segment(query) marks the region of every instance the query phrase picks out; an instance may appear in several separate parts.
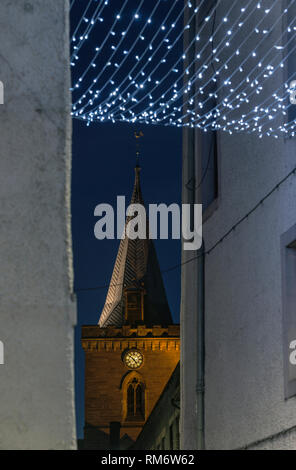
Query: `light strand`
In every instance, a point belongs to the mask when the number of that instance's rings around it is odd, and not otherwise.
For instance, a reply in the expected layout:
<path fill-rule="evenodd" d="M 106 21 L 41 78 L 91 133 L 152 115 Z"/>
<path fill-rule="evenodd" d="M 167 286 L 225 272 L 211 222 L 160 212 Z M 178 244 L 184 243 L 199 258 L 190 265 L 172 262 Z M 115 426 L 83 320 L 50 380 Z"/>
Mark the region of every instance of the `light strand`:
<path fill-rule="evenodd" d="M 93 80 L 93 82 L 89 87 L 84 94 L 85 97 L 94 87 L 94 86 L 98 81 L 103 74 L 107 67 L 110 62 L 115 54 L 114 52 L 110 58 L 109 57 L 109 62 L 105 65 L 97 76 Z M 144 27 L 142 29 L 139 35 L 139 37 L 132 47 L 125 56 L 124 58 L 118 66 L 118 68 L 122 67 L 136 45 L 144 31 L 147 25 L 147 22 Z M 108 85 L 108 84 L 114 77 L 117 72 L 117 70 L 116 69 L 108 80 L 100 90 L 100 93 L 102 93 Z M 161 2 L 161 0 L 159 0 L 153 10 L 151 16 L 152 16 Z M 80 105 L 80 101 L 74 103 L 75 108 L 79 102 Z M 130 74 L 133 72 L 131 71 L 128 73 Z M 88 105 L 90 101 L 91 100 L 89 100 Z M 176 1 L 174 4 L 175 5 Z"/>
<path fill-rule="evenodd" d="M 100 26 L 94 21 L 97 15 L 109 2 L 99 0 L 90 14 L 91 1 L 83 13 L 87 12 L 87 25 L 74 49 L 73 56 L 78 50 L 82 59 L 77 58 L 73 72 L 73 98 L 72 116 L 87 123 L 107 121 L 196 127 L 205 131 L 218 130 L 229 132 L 256 132 L 260 137 L 264 135 L 277 137 L 281 134 L 288 135 L 295 134 L 295 121 L 283 122 L 292 106 L 288 101 L 290 91 L 288 81 L 294 77 L 294 73 L 283 74 L 296 48 L 291 33 L 295 30 L 294 11 L 295 0 L 290 0 L 284 10 L 276 0 L 246 1 L 243 6 L 237 2 L 231 2 L 229 8 L 223 10 L 220 0 L 200 19 L 200 26 L 182 50 L 182 38 L 200 12 L 199 8 L 206 2 L 202 0 L 196 8 L 191 1 L 176 0 L 168 4 L 163 0 L 151 3 L 146 0 L 138 1 L 138 9 L 132 9 L 130 0 L 125 0 L 112 23 L 114 6 L 110 0 L 109 17 L 105 27 L 100 34 Z M 100 46 L 87 65 L 82 71 L 75 72 L 76 64 L 81 70 L 85 50 L 97 36 L 102 38 Z M 284 16 L 292 15 L 283 31 L 280 26 Z M 216 28 L 210 28 L 214 18 L 218 12 L 220 21 Z M 187 9 L 189 20 L 180 24 Z M 96 60 L 100 60 L 99 72 L 95 73 Z M 195 56 L 186 62 L 193 49 Z M 83 16 L 77 24 L 82 24 Z M 120 25 L 125 31 L 120 32 Z"/>
<path fill-rule="evenodd" d="M 78 31 L 80 27 L 84 20 L 85 16 L 93 1 L 94 0 L 89 0 L 89 1 L 82 15 L 78 24 L 75 29 L 73 34 L 72 37 L 71 41 L 74 42 L 75 42 L 75 38 Z"/>
<path fill-rule="evenodd" d="M 100 2 L 96 8 L 90 20 L 87 20 L 87 26 L 84 32 L 80 36 L 80 40 L 77 46 L 75 45 L 73 47 L 73 52 L 71 56 L 71 61 L 75 60 L 74 59 L 78 60 L 77 55 L 85 42 L 89 37 L 89 36 L 95 25 L 95 22 L 100 19 L 101 15 L 104 10 L 105 7 L 109 5 L 109 0 L 100 0 Z M 74 42 L 74 38 L 72 41 L 75 43 L 76 41 L 76 36 Z M 77 64 L 72 62 L 72 66 Z"/>
<path fill-rule="evenodd" d="M 229 109 L 228 114 L 232 111 L 231 106 L 232 102 L 229 101 L 230 96 L 234 94 L 241 86 L 246 80 L 244 78 L 232 91 L 230 94 L 223 98 L 222 102 L 227 101 L 227 106 Z M 198 121 L 205 119 L 207 115 L 212 115 L 215 111 L 219 111 L 219 105 L 212 108 L 210 113 L 205 113 L 198 117 L 198 119 L 193 121 L 194 124 L 197 124 Z M 252 52 L 243 60 L 244 61 L 240 64 L 240 68 L 251 58 Z M 269 50 L 262 59 L 261 56 L 259 64 L 261 64 L 260 69 L 262 69 L 262 63 L 266 57 L 271 51 Z M 250 77 L 252 73 L 258 67 L 258 63 L 251 71 L 248 71 L 248 77 Z M 273 28 L 275 28 L 276 24 L 280 22 L 285 12 L 278 19 L 276 23 L 274 24 Z M 257 81 L 260 74 L 256 77 L 251 80 L 247 80 L 252 83 Z M 244 90 L 240 91 L 240 95 L 246 95 L 246 90 L 249 84 Z M 202 127 L 205 129 L 211 125 L 211 123 L 209 123 L 205 125 Z M 231 79 L 237 71 L 235 71 L 230 75 L 229 79 Z M 263 41 L 263 39 L 257 44 L 256 49 L 257 49 Z M 222 87 L 218 87 L 215 93 L 218 93 Z M 209 99 L 208 97 L 203 103 L 204 106 Z M 202 87 L 206 88 L 209 83 L 209 81 Z M 195 99 L 198 93 L 197 91 L 192 99 Z M 291 0 L 290 4 L 294 3 L 294 0 Z M 187 115 L 183 115 L 182 118 L 184 119 Z M 223 65 L 219 70 L 220 72 L 223 68 Z M 263 70 L 259 73 L 264 73 L 264 70 Z M 231 59 L 229 58 L 226 64 Z M 227 111 L 224 115 L 225 116 L 227 115 Z M 257 91 L 255 90 L 252 92 L 254 93 Z M 293 23 L 293 20 L 289 26 Z M 283 35 L 286 33 L 284 31 Z M 235 96 L 234 100 L 237 98 Z M 247 96 L 250 97 L 250 94 Z"/>
<path fill-rule="evenodd" d="M 260 62 L 254 66 L 252 70 L 248 72 L 248 77 L 250 77 L 253 71 L 259 66 L 259 70 L 263 68 L 262 63 L 271 51 L 270 49 L 264 56 L 260 58 Z M 250 52 L 250 54 L 241 62 L 239 67 L 242 68 L 247 61 L 251 58 L 257 48 L 264 42 L 264 38 L 256 45 L 256 49 Z M 240 88 L 240 86 L 247 80 L 243 79 L 233 90 L 230 94 L 223 98 L 225 100 L 226 97 L 228 104 L 229 97 Z M 285 13 L 285 11 L 277 20 L 273 27 L 269 32 L 270 34 L 278 23 L 282 21 L 282 18 Z M 236 69 L 229 77 L 230 81 L 237 71 Z M 235 56 L 233 55 L 227 59 L 226 64 L 227 65 L 231 59 Z M 205 88 L 210 84 L 210 79 L 203 87 Z M 218 93 L 223 87 L 218 87 L 215 93 Z M 259 75 L 257 77 L 248 81 L 252 82 L 256 81 Z M 251 34 L 243 41 L 246 42 L 250 38 Z M 225 65 L 224 63 L 223 66 L 219 69 L 219 73 Z M 211 110 L 214 111 L 218 108 L 217 106 Z M 291 0 L 290 3 L 291 4 L 295 2 L 295 0 Z M 202 120 L 205 116 L 205 114 L 200 117 Z M 277 2 L 275 1 L 272 7 L 275 6 Z M 208 97 L 204 103 L 205 104 L 209 99 Z M 244 93 L 247 88 L 240 93 Z M 293 20 L 289 26 L 291 26 L 294 20 Z M 260 73 L 264 73 L 263 69 L 261 71 Z M 284 32 L 281 37 L 286 33 Z M 195 93 L 194 98 L 197 96 Z"/>
<path fill-rule="evenodd" d="M 148 49 L 149 51 L 149 45 L 142 55 L 140 59 L 141 60 L 146 55 L 147 51 Z M 86 91 L 84 94 L 85 95 L 92 89 L 94 85 L 92 84 Z M 152 41 L 154 41 L 156 36 L 159 34 L 160 30 L 159 29 L 152 39 Z M 166 18 L 167 18 L 172 9 L 176 4 L 176 0 L 173 5 L 169 11 L 169 12 Z M 130 72 L 129 70 L 129 75 L 133 72 L 135 68 L 138 64 L 136 64 Z M 75 107 L 79 101 L 76 101 L 74 104 Z M 97 83 L 98 77 L 98 76 L 95 79 Z M 184 5 L 184 9 L 181 11 L 184 11 L 185 7 Z M 158 50 L 160 46 L 158 46 L 157 50 Z M 151 16 L 150 14 L 149 19 Z M 206 0 L 201 0 L 204 1 Z M 124 63 L 123 61 L 122 63 Z M 146 24 L 147 26 L 147 23 Z"/>

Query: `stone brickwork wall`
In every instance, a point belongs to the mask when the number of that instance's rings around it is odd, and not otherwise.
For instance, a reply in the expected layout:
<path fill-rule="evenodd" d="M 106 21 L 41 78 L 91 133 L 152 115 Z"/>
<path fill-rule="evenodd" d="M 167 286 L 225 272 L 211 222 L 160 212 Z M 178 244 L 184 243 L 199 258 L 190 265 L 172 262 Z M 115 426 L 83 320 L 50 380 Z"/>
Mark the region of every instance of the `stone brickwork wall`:
<path fill-rule="evenodd" d="M 85 353 L 85 405 L 86 441 L 91 441 L 87 448 L 99 445 L 104 449 L 108 443 L 109 424 L 113 421 L 121 421 L 121 438 L 126 434 L 135 441 L 145 422 L 132 423 L 125 420 L 124 411 L 126 407 L 126 393 L 124 389 L 124 380 L 134 373 L 126 367 L 123 361 L 123 352 L 134 348 L 140 351 L 144 357 L 143 365 L 136 371 L 145 385 L 145 418 L 147 419 L 165 387 L 179 360 L 180 352 L 179 327 L 175 325 L 168 328 L 155 327 L 154 333 L 161 331 L 161 335 L 156 336 L 152 335 L 153 329 L 142 327 L 135 329 L 128 327 L 102 329 L 98 327 L 83 327 L 82 342 Z M 136 331 L 141 331 L 141 336 L 134 336 Z M 103 432 L 102 436 L 94 430 Z M 100 443 L 93 441 L 100 438 Z"/>

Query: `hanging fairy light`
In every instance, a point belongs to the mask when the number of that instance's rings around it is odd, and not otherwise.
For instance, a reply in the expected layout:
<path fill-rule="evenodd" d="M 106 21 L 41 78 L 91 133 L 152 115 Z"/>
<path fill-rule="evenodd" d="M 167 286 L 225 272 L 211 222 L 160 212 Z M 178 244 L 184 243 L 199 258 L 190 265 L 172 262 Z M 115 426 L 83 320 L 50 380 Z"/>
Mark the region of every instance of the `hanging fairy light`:
<path fill-rule="evenodd" d="M 139 0 L 136 5 L 130 0 L 122 1 L 120 9 L 116 0 L 90 0 L 83 9 L 78 2 L 72 2 L 71 9 L 77 13 L 77 23 L 73 27 L 71 43 L 72 89 L 73 99 L 72 116 L 89 124 L 97 122 L 122 122 L 194 127 L 207 131 L 218 130 L 229 132 L 254 132 L 261 136 L 295 135 L 296 127 L 295 121 L 289 118 L 292 104 L 289 100 L 290 82 L 296 78 L 294 72 L 287 77 L 288 64 L 296 50 L 295 40 L 296 20 L 292 10 L 296 0 L 287 0 L 286 8 L 282 9 L 277 0 L 231 2 L 226 6 L 219 0 L 209 10 L 206 0 L 201 0 L 197 7 L 190 1 L 179 0 L 165 1 Z M 184 46 L 184 34 L 189 37 Z"/>
<path fill-rule="evenodd" d="M 241 106 L 241 102 L 251 101 L 250 100 L 251 95 L 255 93 L 260 94 L 263 89 L 262 84 L 265 79 L 274 74 L 274 73 L 278 67 L 283 68 L 283 60 L 281 60 L 277 68 L 270 65 L 265 67 L 269 70 L 267 74 L 264 66 L 264 61 L 268 55 L 274 54 L 272 49 L 270 49 L 261 60 L 253 69 L 248 71 L 248 76 L 241 81 L 235 88 L 231 90 L 232 93 L 230 94 L 221 101 L 221 106 L 217 106 L 212 109 L 210 113 L 204 114 L 190 113 L 195 114 L 196 119 L 192 118 L 192 122 L 196 125 L 206 130 L 206 129 L 213 124 L 210 121 L 215 111 L 219 115 L 221 110 L 220 108 L 226 107 L 226 112 L 224 112 L 223 117 L 230 113 L 232 109 L 237 109 Z M 251 57 L 256 57 L 256 51 L 251 51 L 249 56 L 245 57 L 239 68 L 242 73 L 243 71 L 243 67 Z M 258 77 L 251 79 L 250 81 L 249 76 L 258 68 L 263 75 L 258 81 Z M 280 15 L 275 22 L 270 32 L 282 21 L 282 17 Z M 217 75 L 225 67 L 232 57 L 230 57 L 216 73 Z M 243 90 L 242 90 L 237 94 L 238 89 L 247 82 L 248 86 Z M 235 70 L 229 78 L 227 83 L 224 82 L 223 86 L 228 84 L 237 70 Z M 210 98 L 207 97 L 203 103 L 202 109 Z M 197 124 L 204 119 L 209 123 L 205 124 L 204 121 L 201 125 Z M 263 41 L 263 40 L 257 42 L 256 48 L 258 48 Z M 274 48 L 278 51 L 285 48 L 277 46 Z M 240 104 L 233 105 L 234 100 L 239 100 Z M 284 32 L 282 36 L 291 28 L 290 24 Z M 243 119 L 239 119 L 240 127 L 243 123 Z M 222 87 L 218 88 L 216 92 L 217 95 Z M 209 83 L 210 79 L 203 87 L 206 87 Z M 256 26 L 255 30 L 259 33 L 259 29 Z M 283 14 L 284 16 L 287 12 L 285 10 Z M 233 100 L 232 102 L 230 97 L 233 96 Z M 183 114 L 183 119 L 187 116 Z M 252 34 L 252 31 L 249 35 L 249 38 Z M 266 34 L 264 30 L 262 34 Z M 235 55 L 239 55 L 237 51 Z M 268 119 L 270 119 L 270 115 L 268 115 Z M 286 45 L 289 46 L 289 41 Z"/>

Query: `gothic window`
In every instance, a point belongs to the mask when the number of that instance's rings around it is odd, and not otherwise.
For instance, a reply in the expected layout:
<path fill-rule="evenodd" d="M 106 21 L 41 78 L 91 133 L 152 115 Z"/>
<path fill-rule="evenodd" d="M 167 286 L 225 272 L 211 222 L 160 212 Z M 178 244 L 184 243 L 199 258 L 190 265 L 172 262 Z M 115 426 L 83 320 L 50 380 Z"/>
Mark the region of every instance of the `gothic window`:
<path fill-rule="evenodd" d="M 145 420 L 145 412 L 144 385 L 139 382 L 137 378 L 134 378 L 132 382 L 129 385 L 127 389 L 127 420 Z"/>
<path fill-rule="evenodd" d="M 142 402 L 143 392 L 142 387 L 141 385 L 137 385 L 136 390 L 136 414 L 142 414 L 143 408 Z"/>
<path fill-rule="evenodd" d="M 127 410 L 128 416 L 132 416 L 134 412 L 134 389 L 131 383 L 128 388 L 127 395 Z"/>

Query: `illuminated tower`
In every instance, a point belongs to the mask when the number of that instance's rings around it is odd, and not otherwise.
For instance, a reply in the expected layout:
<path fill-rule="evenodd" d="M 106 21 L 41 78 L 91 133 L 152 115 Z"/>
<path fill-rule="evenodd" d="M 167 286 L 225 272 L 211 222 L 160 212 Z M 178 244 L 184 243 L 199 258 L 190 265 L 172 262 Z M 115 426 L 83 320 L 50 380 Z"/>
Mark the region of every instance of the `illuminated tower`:
<path fill-rule="evenodd" d="M 148 239 L 140 239 L 132 240 L 127 237 L 121 240 L 105 304 L 97 326 L 82 326 L 82 345 L 85 352 L 85 448 L 108 449 L 110 423 L 117 422 L 121 424 L 121 446 L 126 447 L 136 439 L 179 361 L 179 325 L 173 325 L 153 242 Z M 131 203 L 144 205 L 140 185 L 140 166 L 135 167 L 135 180 Z"/>

